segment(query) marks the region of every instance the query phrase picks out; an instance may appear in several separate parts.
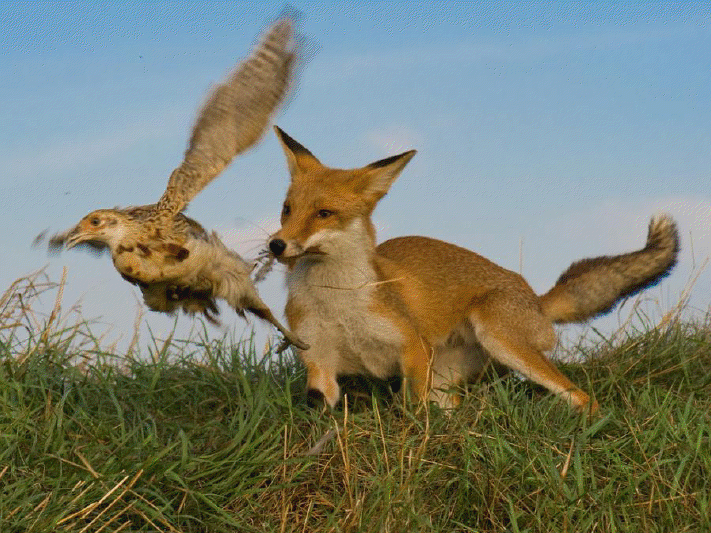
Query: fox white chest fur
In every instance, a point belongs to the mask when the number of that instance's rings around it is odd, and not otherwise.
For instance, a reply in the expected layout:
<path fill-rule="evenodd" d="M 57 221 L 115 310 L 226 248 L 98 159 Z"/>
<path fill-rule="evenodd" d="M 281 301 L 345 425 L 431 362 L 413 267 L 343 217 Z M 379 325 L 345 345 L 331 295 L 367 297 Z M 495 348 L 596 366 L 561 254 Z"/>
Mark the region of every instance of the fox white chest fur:
<path fill-rule="evenodd" d="M 299 320 L 289 319 L 299 336 L 311 345 L 311 349 L 303 353 L 305 363 L 312 361 L 322 368 L 327 368 L 336 375 L 347 374 L 367 374 L 382 378 L 390 377 L 399 373 L 399 354 L 402 344 L 402 336 L 398 328 L 387 318 L 373 311 L 373 296 L 378 278 L 367 256 L 358 249 L 365 244 L 359 236 L 364 232 L 358 221 L 354 221 L 348 231 L 340 236 L 350 234 L 353 238 L 329 243 L 329 255 L 306 256 L 299 259 L 287 275 L 289 298 L 287 313 L 300 316 Z"/>

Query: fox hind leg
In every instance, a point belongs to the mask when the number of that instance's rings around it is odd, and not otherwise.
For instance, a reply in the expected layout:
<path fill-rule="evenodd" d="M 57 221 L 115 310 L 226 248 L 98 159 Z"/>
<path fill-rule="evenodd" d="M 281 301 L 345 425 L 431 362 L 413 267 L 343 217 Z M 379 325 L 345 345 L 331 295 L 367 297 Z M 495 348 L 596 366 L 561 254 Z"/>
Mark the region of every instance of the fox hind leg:
<path fill-rule="evenodd" d="M 548 358 L 544 352 L 553 348 L 555 336 L 552 325 L 549 320 L 532 307 L 526 306 L 512 310 L 509 302 L 500 307 L 496 299 L 489 299 L 470 314 L 477 337 L 490 356 L 500 363 L 520 373 L 529 379 L 563 398 L 573 409 L 591 414 L 597 412 L 598 404 L 564 375 Z"/>
<path fill-rule="evenodd" d="M 508 341 L 500 341 L 496 339 L 492 339 L 485 345 L 492 356 L 502 363 L 519 372 L 532 381 L 547 388 L 547 389 L 563 398 L 573 408 L 581 412 L 588 411 L 592 414 L 599 409 L 596 401 L 591 402 L 589 395 L 575 385 L 550 361 L 542 351 L 534 348 Z"/>

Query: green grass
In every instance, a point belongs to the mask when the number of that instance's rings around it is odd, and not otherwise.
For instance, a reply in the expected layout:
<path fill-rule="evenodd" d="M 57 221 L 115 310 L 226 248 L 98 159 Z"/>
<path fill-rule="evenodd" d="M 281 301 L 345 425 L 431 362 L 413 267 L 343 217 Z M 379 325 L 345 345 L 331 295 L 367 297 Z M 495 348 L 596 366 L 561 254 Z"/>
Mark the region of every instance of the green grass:
<path fill-rule="evenodd" d="M 359 398 L 349 408 L 329 413 L 306 408 L 303 371 L 291 356 L 266 362 L 255 356 L 253 347 L 220 340 L 165 343 L 140 357 L 101 352 L 86 323 L 68 328 L 55 316 L 42 321 L 0 299 L 0 528 L 1 532 L 157 531 L 174 532 L 369 531 L 501 531 L 562 532 L 711 531 L 711 330 L 707 323 L 670 322 L 665 328 L 635 333 L 623 341 L 587 350 L 588 363 L 566 366 L 565 372 L 601 403 L 601 415 L 587 422 L 546 392 L 512 378 L 472 388 L 462 406 L 449 415 L 434 407 L 418 411 L 383 393 Z"/>

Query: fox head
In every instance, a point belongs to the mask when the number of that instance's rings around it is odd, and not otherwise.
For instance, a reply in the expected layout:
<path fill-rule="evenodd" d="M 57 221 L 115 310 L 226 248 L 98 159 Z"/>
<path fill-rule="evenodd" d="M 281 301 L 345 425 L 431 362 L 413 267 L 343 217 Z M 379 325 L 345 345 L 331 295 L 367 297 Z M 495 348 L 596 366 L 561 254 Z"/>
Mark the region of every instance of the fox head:
<path fill-rule="evenodd" d="M 281 212 L 281 229 L 271 236 L 269 248 L 279 261 L 292 265 L 304 256 L 314 260 L 344 254 L 351 254 L 356 250 L 375 246 L 375 230 L 370 217 L 378 202 L 388 191 L 391 185 L 417 151 L 413 150 L 378 161 L 361 168 L 345 170 L 326 167 L 308 150 L 275 125 L 275 130 L 286 155 L 291 181 Z"/>

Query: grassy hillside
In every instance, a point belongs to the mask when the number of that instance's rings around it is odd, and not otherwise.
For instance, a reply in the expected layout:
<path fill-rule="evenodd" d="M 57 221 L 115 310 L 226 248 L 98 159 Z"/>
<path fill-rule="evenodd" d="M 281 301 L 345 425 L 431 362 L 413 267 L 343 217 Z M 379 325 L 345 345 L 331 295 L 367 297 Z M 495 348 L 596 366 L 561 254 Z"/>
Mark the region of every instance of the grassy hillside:
<path fill-rule="evenodd" d="M 380 531 L 519 531 L 546 532 L 711 531 L 711 327 L 671 321 L 666 327 L 636 334 L 612 346 L 602 345 L 588 352 L 586 364 L 566 366 L 566 373 L 601 402 L 601 416 L 586 422 L 546 392 L 513 378 L 473 387 L 461 407 L 449 415 L 433 407 L 415 412 L 381 386 L 374 396 L 359 396 L 346 408 L 330 413 L 307 408 L 303 392 L 304 374 L 291 356 L 266 362 L 247 344 L 237 345 L 221 340 L 166 343 L 139 357 L 97 351 L 86 323 L 67 327 L 56 316 L 37 319 L 8 292 L 0 302 L 0 521 L 2 532 L 160 531 L 165 532 Z M 35 279 L 34 288 L 14 288 L 28 302 L 43 286 Z"/>

